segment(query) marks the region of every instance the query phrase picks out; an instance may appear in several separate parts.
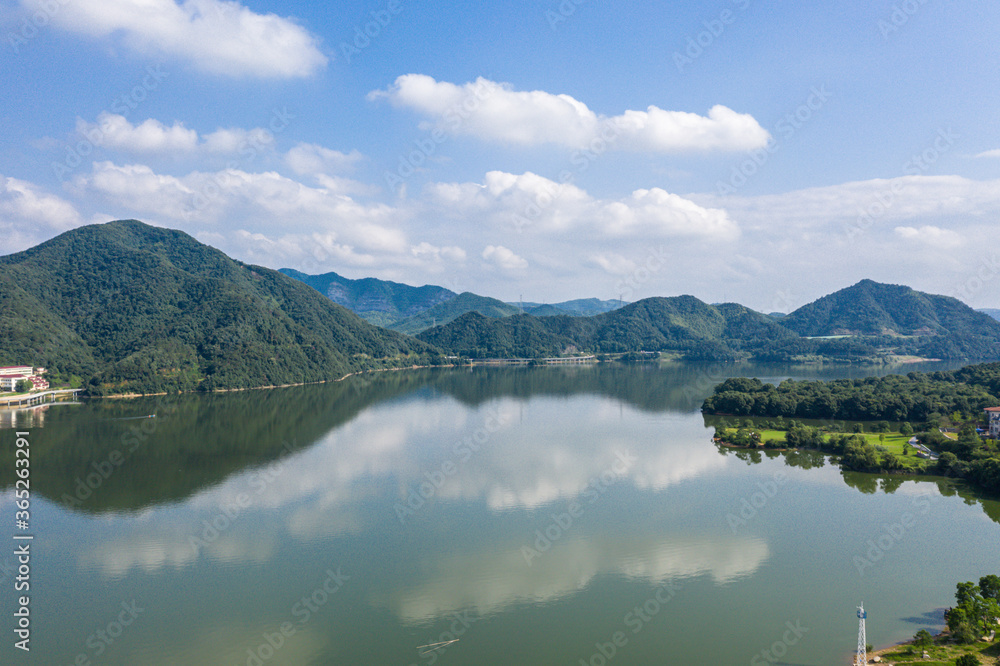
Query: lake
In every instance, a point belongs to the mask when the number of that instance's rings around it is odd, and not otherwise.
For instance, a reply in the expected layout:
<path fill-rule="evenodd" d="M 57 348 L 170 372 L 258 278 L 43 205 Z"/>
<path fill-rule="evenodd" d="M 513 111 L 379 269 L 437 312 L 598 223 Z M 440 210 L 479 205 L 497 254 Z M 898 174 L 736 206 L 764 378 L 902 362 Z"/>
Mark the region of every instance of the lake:
<path fill-rule="evenodd" d="M 736 452 L 716 446 L 698 407 L 715 384 L 729 376 L 824 378 L 884 374 L 891 369 L 819 368 L 752 365 L 606 365 L 573 367 L 443 369 L 377 373 L 330 384 L 228 393 L 91 401 L 8 415 L 6 423 L 27 434 L 31 453 L 31 653 L 13 649 L 15 555 L 7 547 L 0 558 L 5 626 L 2 663 L 159 665 L 451 664 L 847 664 L 856 646 L 858 604 L 868 609 L 867 640 L 880 647 L 909 638 L 920 628 L 939 629 L 958 582 L 1000 572 L 1000 502 L 973 495 L 948 479 L 923 480 L 844 473 L 821 455 Z M 15 429 L 3 429 L 3 512 L 14 534 L 13 455 Z M 895 371 L 958 367 L 932 363 Z"/>

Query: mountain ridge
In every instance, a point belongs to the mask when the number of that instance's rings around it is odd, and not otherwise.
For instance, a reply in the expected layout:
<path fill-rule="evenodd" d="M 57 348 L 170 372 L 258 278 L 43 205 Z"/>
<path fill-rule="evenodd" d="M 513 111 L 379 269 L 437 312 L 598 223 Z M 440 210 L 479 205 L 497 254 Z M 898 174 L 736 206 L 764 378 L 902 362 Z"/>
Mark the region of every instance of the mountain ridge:
<path fill-rule="evenodd" d="M 40 322 L 57 336 L 49 348 L 39 344 L 33 327 L 19 330 L 6 323 L 7 336 L 0 344 L 0 363 L 31 363 L 49 368 L 54 377 L 83 379 L 91 393 L 147 393 L 156 391 L 234 388 L 330 380 L 380 363 L 375 360 L 433 352 L 426 344 L 372 325 L 307 286 L 272 269 L 240 262 L 180 231 L 151 226 L 133 219 L 76 228 L 22 252 L 0 257 L 0 300 L 14 308 L 4 319 Z"/>

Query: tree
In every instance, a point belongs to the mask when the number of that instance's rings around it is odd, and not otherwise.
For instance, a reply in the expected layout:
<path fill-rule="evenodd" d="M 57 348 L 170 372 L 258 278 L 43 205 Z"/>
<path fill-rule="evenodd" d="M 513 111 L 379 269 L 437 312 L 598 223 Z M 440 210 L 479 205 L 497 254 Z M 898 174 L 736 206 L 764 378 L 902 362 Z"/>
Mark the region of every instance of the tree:
<path fill-rule="evenodd" d="M 913 643 L 918 647 L 924 648 L 933 644 L 933 636 L 925 629 L 920 629 L 914 636 Z"/>
<path fill-rule="evenodd" d="M 984 598 L 991 598 L 1000 601 L 1000 576 L 994 575 L 987 575 L 979 579 L 979 586 L 981 593 Z"/>
<path fill-rule="evenodd" d="M 27 379 L 22 379 L 15 383 L 15 391 L 18 393 L 25 393 L 31 390 L 33 385 L 31 381 Z"/>
<path fill-rule="evenodd" d="M 912 436 L 914 432 L 912 425 L 908 422 L 904 422 L 900 428 L 900 434 L 907 436 Z"/>

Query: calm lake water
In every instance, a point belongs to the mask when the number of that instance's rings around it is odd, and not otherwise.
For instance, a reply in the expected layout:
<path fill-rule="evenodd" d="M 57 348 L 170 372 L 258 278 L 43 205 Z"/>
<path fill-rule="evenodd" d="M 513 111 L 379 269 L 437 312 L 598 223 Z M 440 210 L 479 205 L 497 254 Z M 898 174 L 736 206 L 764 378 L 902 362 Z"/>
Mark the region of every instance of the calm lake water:
<path fill-rule="evenodd" d="M 975 496 L 950 482 L 846 474 L 817 455 L 741 455 L 715 446 L 698 407 L 715 384 L 728 376 L 748 374 L 768 379 L 880 375 L 887 371 L 739 365 L 671 365 L 406 371 L 354 378 L 336 384 L 223 394 L 94 401 L 17 415 L 17 429 L 29 431 L 32 476 L 31 653 L 13 649 L 13 548 L 0 553 L 4 623 L 2 663 L 160 665 L 451 664 L 763 664 L 847 664 L 856 645 L 858 603 L 868 608 L 868 642 L 883 646 L 941 626 L 941 611 L 952 603 L 956 583 L 1000 571 L 1000 503 Z M 13 529 L 13 429 L 0 430 L 5 477 L 1 514 Z M 941 364 L 901 369 L 948 369 Z"/>

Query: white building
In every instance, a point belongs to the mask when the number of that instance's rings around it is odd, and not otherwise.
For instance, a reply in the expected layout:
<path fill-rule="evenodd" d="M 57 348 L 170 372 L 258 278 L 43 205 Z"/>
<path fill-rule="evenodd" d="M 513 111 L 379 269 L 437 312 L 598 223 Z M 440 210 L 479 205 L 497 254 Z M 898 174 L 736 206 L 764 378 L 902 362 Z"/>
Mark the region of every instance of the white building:
<path fill-rule="evenodd" d="M 1000 438 L 1000 407 L 991 407 L 984 410 L 987 417 L 988 427 L 988 436 L 992 438 Z"/>
<path fill-rule="evenodd" d="M 33 390 L 41 390 L 49 387 L 49 383 L 41 376 L 45 368 L 34 368 L 31 366 L 7 366 L 5 367 L 0 367 L 0 392 L 12 392 L 16 390 L 17 383 L 25 379 L 31 382 Z"/>

